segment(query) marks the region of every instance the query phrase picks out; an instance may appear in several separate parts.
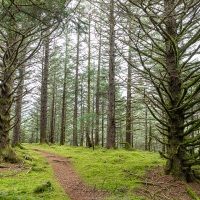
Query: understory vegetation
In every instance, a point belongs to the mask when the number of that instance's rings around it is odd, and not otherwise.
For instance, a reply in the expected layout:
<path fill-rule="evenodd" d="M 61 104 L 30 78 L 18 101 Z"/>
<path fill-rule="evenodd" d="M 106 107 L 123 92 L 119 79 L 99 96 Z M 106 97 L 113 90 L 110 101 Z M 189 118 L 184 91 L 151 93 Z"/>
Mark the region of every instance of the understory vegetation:
<path fill-rule="evenodd" d="M 3 200 L 42 200 L 40 199 L 49 200 L 53 200 L 57 199 L 62 200 L 68 200 L 68 199 L 63 190 L 56 181 L 53 176 L 53 170 L 43 158 L 42 155 L 27 148 L 25 149 L 15 148 L 15 150 L 21 159 L 21 163 L 16 167 L 13 170 L 10 164 L 10 168 L 2 163 L 1 162 L 0 168 L 7 168 L 6 172 L 0 172 L 0 199 Z M 50 183 L 50 187 L 45 187 L 43 186 Z"/>
<path fill-rule="evenodd" d="M 67 199 L 61 189 L 53 179 L 53 173 L 46 161 L 37 153 L 32 149 L 41 149 L 67 157 L 71 162 L 78 173 L 88 185 L 95 189 L 99 189 L 103 191 L 107 191 L 111 195 L 106 199 L 117 199 L 115 198 L 124 199 L 143 199 L 139 197 L 134 196 L 133 188 L 141 187 L 141 178 L 148 169 L 164 165 L 164 160 L 160 158 L 159 154 L 146 151 L 145 152 L 140 150 L 127 151 L 123 149 L 112 150 L 108 150 L 104 148 L 95 148 L 94 150 L 84 147 L 76 147 L 52 145 L 53 146 L 34 144 L 23 144 L 24 149 L 17 149 L 17 151 L 22 157 L 26 158 L 23 169 L 17 175 L 6 177 L 4 173 L 0 175 L 2 176 L 0 183 L 0 196 L 7 200 L 8 199 L 27 199 L 27 195 L 29 199 L 56 199 L 63 200 Z M 49 180 L 53 189 L 48 190 L 41 193 L 34 193 L 37 187 L 43 184 Z"/>

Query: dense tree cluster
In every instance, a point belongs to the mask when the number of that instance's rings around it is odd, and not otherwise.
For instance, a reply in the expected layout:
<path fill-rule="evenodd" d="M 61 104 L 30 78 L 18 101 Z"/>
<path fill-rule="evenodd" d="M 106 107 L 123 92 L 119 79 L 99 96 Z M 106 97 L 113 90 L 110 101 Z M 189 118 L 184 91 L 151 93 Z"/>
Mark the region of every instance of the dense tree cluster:
<path fill-rule="evenodd" d="M 21 142 L 57 143 L 77 146 L 85 145 L 89 147 L 100 145 L 107 148 L 123 147 L 140 149 L 159 152 L 167 160 L 165 172 L 172 175 L 177 179 L 187 181 L 197 181 L 198 177 L 193 166 L 200 164 L 200 136 L 199 131 L 200 123 L 199 114 L 200 91 L 199 76 L 200 31 L 199 27 L 200 15 L 200 2 L 196 0 L 141 0 L 137 1 L 131 0 L 125 1 L 121 0 L 89 1 L 70 1 L 58 0 L 50 3 L 45 1 L 2 0 L 0 19 L 0 123 L 0 160 L 14 158 L 14 153 L 10 147 L 9 133 L 13 134 L 12 144 L 14 146 Z"/>

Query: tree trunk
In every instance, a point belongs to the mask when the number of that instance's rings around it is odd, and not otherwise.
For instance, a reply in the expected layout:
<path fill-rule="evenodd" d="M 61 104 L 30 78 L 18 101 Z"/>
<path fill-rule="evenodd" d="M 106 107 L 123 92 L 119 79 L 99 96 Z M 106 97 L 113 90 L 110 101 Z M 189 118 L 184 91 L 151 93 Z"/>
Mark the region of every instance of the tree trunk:
<path fill-rule="evenodd" d="M 101 49 L 102 41 L 101 36 L 102 38 L 101 33 L 101 29 L 100 32 L 99 45 L 98 60 L 98 67 L 97 72 L 96 93 L 96 123 L 95 138 L 95 145 L 99 145 L 99 123 L 100 111 L 99 113 L 100 107 L 100 103 L 99 105 L 100 97 L 100 74 L 101 58 Z"/>
<path fill-rule="evenodd" d="M 148 111 L 146 106 L 145 108 L 145 150 L 148 150 L 148 121 L 147 116 L 148 118 Z"/>
<path fill-rule="evenodd" d="M 80 142 L 80 146 L 83 146 L 84 142 L 84 107 L 83 92 L 83 86 L 82 82 L 84 81 L 81 81 L 81 92 L 80 90 L 81 94 L 81 116 L 80 129 L 81 135 Z"/>
<path fill-rule="evenodd" d="M 69 53 L 68 52 L 68 44 L 69 40 L 68 37 L 68 33 L 67 31 L 66 38 L 66 43 L 65 56 L 65 60 L 64 75 L 63 88 L 62 105 L 62 111 L 61 126 L 61 130 L 60 145 L 64 145 L 65 141 L 65 137 L 66 133 L 65 134 L 66 126 L 66 98 L 67 90 L 66 92 L 67 78 L 67 73 L 68 57 Z"/>
<path fill-rule="evenodd" d="M 104 133 L 105 135 L 104 130 L 104 114 L 105 102 L 102 97 L 102 102 L 101 113 L 102 111 L 101 116 L 102 116 L 101 119 L 101 127 L 102 125 L 101 130 L 102 134 L 101 141 L 102 142 L 101 146 L 104 147 Z"/>
<path fill-rule="evenodd" d="M 9 132 L 12 128 L 10 122 L 11 122 L 11 118 L 10 116 L 11 112 L 11 108 L 13 101 L 13 79 L 16 61 L 15 53 L 14 48 L 14 42 L 12 39 L 12 34 L 10 34 L 10 38 L 11 37 L 8 41 L 7 51 L 5 51 L 3 58 L 4 59 L 4 63 L 0 63 L 1 71 L 0 78 L 1 76 L 0 87 L 0 162 L 4 160 L 5 161 L 16 161 L 16 156 L 10 145 Z"/>
<path fill-rule="evenodd" d="M 166 30 L 167 34 L 171 37 L 166 37 L 165 41 L 166 51 L 166 64 L 168 75 L 168 87 L 171 97 L 169 101 L 170 115 L 168 118 L 168 122 L 169 126 L 168 131 L 168 140 L 169 145 L 168 152 L 170 158 L 167 162 L 166 167 L 166 174 L 172 174 L 174 178 L 178 180 L 182 180 L 186 181 L 187 176 L 190 172 L 186 171 L 183 166 L 184 158 L 186 153 L 184 148 L 180 145 L 183 141 L 183 136 L 184 128 L 183 130 L 184 120 L 184 113 L 183 109 L 177 109 L 177 104 L 182 92 L 182 86 L 180 74 L 177 61 L 176 63 L 176 53 L 174 49 L 173 45 L 170 39 L 171 38 L 176 39 L 177 33 L 175 16 L 175 12 L 174 10 L 175 4 L 174 0 L 164 0 L 166 19 L 165 18 Z"/>
<path fill-rule="evenodd" d="M 13 147 L 20 143 L 21 127 L 21 121 L 22 103 L 23 95 L 24 81 L 25 67 L 23 66 L 22 65 L 19 69 L 19 81 L 17 91 L 17 98 L 15 108 L 15 125 L 13 131 L 13 138 L 12 145 Z"/>
<path fill-rule="evenodd" d="M 55 100 L 56 86 L 55 73 L 54 76 L 53 90 L 52 93 L 53 91 L 51 110 L 51 114 L 50 129 L 50 133 L 49 142 L 53 144 L 55 143 Z"/>
<path fill-rule="evenodd" d="M 127 85 L 127 97 L 126 114 L 126 142 L 130 144 L 128 145 L 131 145 L 131 130 L 132 126 L 131 111 L 131 106 L 132 108 L 131 101 L 131 86 L 132 82 L 131 73 L 132 66 L 128 63 L 128 68 Z M 129 62 L 131 62 L 131 51 L 129 46 Z"/>
<path fill-rule="evenodd" d="M 88 40 L 88 93 L 87 98 L 88 96 L 87 103 L 87 117 L 86 134 L 86 143 L 88 147 L 92 147 L 92 144 L 90 136 L 90 130 L 91 122 L 90 117 L 91 119 L 90 115 L 91 109 L 90 110 L 91 104 L 90 106 L 91 102 L 91 83 L 90 85 L 91 81 L 91 68 L 90 70 L 91 66 L 91 47 L 90 42 L 91 44 L 90 34 L 90 30 L 91 16 L 89 16 L 89 23 Z"/>
<path fill-rule="evenodd" d="M 79 30 L 80 32 L 79 24 L 76 26 L 78 26 L 77 31 L 77 49 L 76 62 L 76 66 L 75 83 L 75 97 L 74 108 L 73 125 L 73 146 L 78 146 L 78 139 L 77 126 L 78 110 L 78 79 L 79 63 L 79 55 L 80 51 L 79 53 L 80 43 L 80 35 Z"/>
<path fill-rule="evenodd" d="M 36 123 L 36 138 L 35 142 L 38 143 L 39 141 L 39 110 L 37 110 L 37 114 Z"/>
<path fill-rule="evenodd" d="M 150 120 L 149 129 L 149 136 L 148 147 L 148 151 L 151 151 L 151 149 L 152 143 L 151 145 L 152 141 L 152 129 L 151 122 Z"/>
<path fill-rule="evenodd" d="M 46 38 L 44 41 L 44 64 L 42 76 L 41 94 L 41 104 L 40 121 L 40 143 L 47 143 L 47 103 L 48 85 L 48 79 L 49 61 L 49 38 Z"/>
<path fill-rule="evenodd" d="M 109 48 L 109 82 L 108 101 L 109 101 L 108 106 L 108 119 L 107 138 L 107 142 L 106 146 L 109 150 L 109 148 L 114 148 L 115 146 L 116 129 L 115 120 L 115 33 L 114 26 L 115 28 L 114 11 L 114 0 L 110 0 L 110 17 L 109 21 L 110 29 Z"/>

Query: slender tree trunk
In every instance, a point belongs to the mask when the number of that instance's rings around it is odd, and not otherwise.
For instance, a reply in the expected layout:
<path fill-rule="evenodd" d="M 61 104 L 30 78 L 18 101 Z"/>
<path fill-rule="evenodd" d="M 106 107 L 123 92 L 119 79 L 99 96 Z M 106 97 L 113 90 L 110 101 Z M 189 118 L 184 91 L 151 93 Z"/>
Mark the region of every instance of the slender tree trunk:
<path fill-rule="evenodd" d="M 54 122 L 54 139 L 55 143 L 58 143 L 59 141 L 58 136 L 59 138 L 59 126 L 58 125 L 56 126 L 57 113 L 59 109 L 58 107 L 59 103 L 58 105 L 56 101 L 55 101 L 55 104 L 54 109 L 55 107 L 54 114 L 55 117 L 54 118 L 53 124 Z M 57 87 L 56 85 L 55 99 L 56 100 L 57 98 L 58 92 Z"/>
<path fill-rule="evenodd" d="M 104 112 L 105 104 L 103 99 L 102 98 L 102 102 L 101 113 L 102 111 L 101 116 L 102 116 L 101 119 L 101 124 L 102 128 L 101 126 L 102 138 L 101 139 L 102 143 L 102 147 L 104 147 L 104 133 L 105 135 L 104 130 Z"/>
<path fill-rule="evenodd" d="M 23 66 L 22 65 L 19 69 L 19 81 L 17 91 L 17 99 L 15 107 L 15 125 L 13 129 L 13 138 L 12 145 L 13 147 L 20 143 L 21 133 L 21 121 L 22 107 L 23 91 L 24 85 L 24 81 L 25 67 Z"/>
<path fill-rule="evenodd" d="M 51 111 L 51 115 L 50 128 L 49 142 L 53 144 L 55 143 L 55 100 L 56 86 L 55 73 L 54 76 L 53 91 L 52 90 L 53 94 L 52 99 Z"/>
<path fill-rule="evenodd" d="M 80 45 L 80 36 L 79 29 L 79 25 L 78 23 L 77 34 L 77 49 L 76 62 L 76 66 L 75 83 L 75 97 L 74 108 L 73 125 L 73 146 L 78 146 L 78 139 L 77 126 L 78 110 L 78 79 L 79 63 L 79 57 L 80 49 L 79 51 Z"/>
<path fill-rule="evenodd" d="M 90 103 L 91 105 L 91 83 L 90 85 L 91 81 L 91 47 L 90 42 L 91 44 L 91 40 L 90 36 L 91 36 L 90 30 L 91 24 L 90 26 L 91 20 L 91 16 L 89 16 L 89 23 L 88 40 L 88 94 L 87 98 L 88 96 L 87 103 L 87 118 L 86 135 L 86 143 L 88 147 L 92 147 L 92 144 L 90 136 L 90 132 L 91 120 L 90 121 L 91 108 L 89 107 L 91 107 Z"/>
<path fill-rule="evenodd" d="M 100 32 L 99 45 L 98 60 L 98 66 L 97 75 L 96 90 L 96 123 L 95 138 L 95 145 L 99 145 L 99 125 L 100 105 L 99 100 L 100 102 L 100 74 L 101 58 L 101 51 L 102 41 L 101 30 Z"/>
<path fill-rule="evenodd" d="M 61 126 L 61 130 L 60 145 L 64 145 L 65 141 L 65 137 L 66 133 L 65 134 L 66 128 L 66 98 L 67 90 L 66 92 L 67 78 L 67 73 L 68 57 L 68 42 L 69 42 L 68 38 L 68 34 L 67 32 L 66 38 L 66 42 L 65 59 L 64 76 L 63 88 L 62 105 L 62 113 Z"/>
<path fill-rule="evenodd" d="M 148 147 L 148 151 L 151 151 L 152 135 L 152 127 L 151 122 L 150 120 L 149 127 L 149 136 Z"/>
<path fill-rule="evenodd" d="M 91 128 L 92 126 L 91 137 L 91 141 L 94 149 L 94 132 L 95 118 L 92 117 L 92 124 Z M 93 92 L 93 96 L 92 100 L 93 98 L 92 107 L 92 113 L 95 113 L 95 96 Z M 93 89 L 95 87 L 93 84 Z M 94 79 L 93 82 L 94 84 Z"/>
<path fill-rule="evenodd" d="M 39 112 L 37 109 L 37 113 L 36 126 L 36 143 L 40 142 L 39 141 Z"/>
<path fill-rule="evenodd" d="M 132 126 L 131 111 L 131 106 L 132 108 L 131 101 L 131 83 L 132 85 L 131 71 L 132 67 L 129 63 L 128 65 L 128 71 L 127 88 L 127 97 L 126 114 L 126 142 L 130 144 L 128 145 L 131 145 L 131 130 Z M 131 62 L 131 51 L 129 46 L 129 62 Z"/>
<path fill-rule="evenodd" d="M 106 146 L 109 150 L 109 148 L 114 148 L 115 146 L 116 129 L 115 118 L 115 33 L 114 26 L 115 28 L 114 9 L 114 0 L 110 0 L 110 17 L 109 21 L 110 23 L 110 28 L 109 49 L 109 82 L 108 101 L 109 99 L 108 108 L 108 119 L 107 138 L 107 142 Z"/>
<path fill-rule="evenodd" d="M 146 106 L 145 108 L 145 150 L 148 150 L 148 118 L 147 120 L 148 116 L 148 111 Z"/>
<path fill-rule="evenodd" d="M 84 140 L 84 107 L 83 92 L 83 85 L 81 82 L 81 118 L 80 127 L 81 135 L 80 142 L 80 146 L 83 146 Z"/>
<path fill-rule="evenodd" d="M 162 153 L 165 154 L 167 150 L 168 146 L 166 144 L 167 140 L 166 136 L 163 135 L 162 138 L 163 142 L 162 147 Z M 167 132 L 165 130 L 165 126 L 163 125 L 162 124 L 163 130 L 163 131 Z M 163 118 L 165 118 L 165 114 L 166 113 L 162 112 Z"/>
<path fill-rule="evenodd" d="M 47 104 L 48 86 L 48 80 L 49 62 L 49 38 L 46 38 L 44 41 L 44 64 L 42 78 L 41 95 L 41 103 L 40 120 L 40 143 L 47 143 Z"/>

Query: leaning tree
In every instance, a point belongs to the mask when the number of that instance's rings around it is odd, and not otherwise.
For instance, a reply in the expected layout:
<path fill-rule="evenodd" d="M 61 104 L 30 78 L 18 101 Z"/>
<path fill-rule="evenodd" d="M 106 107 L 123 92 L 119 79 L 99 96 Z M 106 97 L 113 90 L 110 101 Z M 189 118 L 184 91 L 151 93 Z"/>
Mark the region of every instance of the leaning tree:
<path fill-rule="evenodd" d="M 146 94 L 146 102 L 150 112 L 158 122 L 158 126 L 161 137 L 156 137 L 156 139 L 167 147 L 167 154 L 160 153 L 167 159 L 165 170 L 166 174 L 170 174 L 177 179 L 187 181 L 192 181 L 197 180 L 193 166 L 200 164 L 199 152 L 200 138 L 198 131 L 200 124 L 199 116 L 200 88 L 200 62 L 198 56 L 200 52 L 200 30 L 199 26 L 200 16 L 200 2 L 197 0 L 140 0 L 138 1 L 130 0 L 126 2 L 118 0 L 120 6 L 131 25 L 131 29 L 126 28 L 129 39 L 122 40 L 125 44 L 131 47 L 137 57 L 134 63 L 129 63 L 136 69 L 138 73 L 148 81 L 155 89 L 154 93 Z M 166 140 L 161 139 L 165 136 Z"/>

